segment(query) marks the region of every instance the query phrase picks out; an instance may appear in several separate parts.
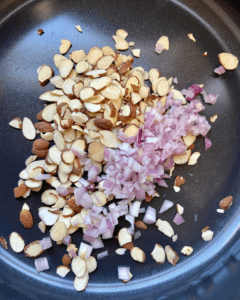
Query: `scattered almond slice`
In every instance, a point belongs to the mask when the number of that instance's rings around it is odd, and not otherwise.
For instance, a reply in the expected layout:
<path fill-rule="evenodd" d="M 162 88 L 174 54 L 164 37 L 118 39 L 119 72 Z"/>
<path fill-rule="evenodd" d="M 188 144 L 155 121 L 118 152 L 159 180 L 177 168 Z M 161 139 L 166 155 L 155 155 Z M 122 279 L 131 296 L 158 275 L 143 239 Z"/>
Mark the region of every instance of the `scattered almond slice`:
<path fill-rule="evenodd" d="M 14 118 L 13 120 L 9 122 L 9 125 L 14 128 L 18 129 L 22 129 L 22 122 L 20 118 Z"/>
<path fill-rule="evenodd" d="M 25 244 L 24 240 L 23 239 L 17 232 L 12 232 L 9 237 L 9 239 L 10 245 L 13 251 L 17 253 L 19 253 L 23 251 Z"/>
<path fill-rule="evenodd" d="M 89 280 L 89 276 L 87 270 L 84 275 L 81 277 L 75 277 L 74 282 L 74 286 L 75 290 L 80 291 L 84 291 L 86 288 Z"/>
<path fill-rule="evenodd" d="M 179 258 L 176 252 L 168 245 L 166 246 L 165 247 L 165 251 L 167 258 L 167 259 L 169 262 L 170 263 L 174 266 L 175 266 L 179 259 Z"/>
<path fill-rule="evenodd" d="M 229 53 L 221 53 L 218 55 L 219 61 L 226 70 L 233 70 L 237 68 L 238 64 L 238 58 L 235 56 Z"/>
<path fill-rule="evenodd" d="M 77 277 L 81 277 L 84 276 L 85 273 L 87 269 L 86 267 L 86 263 L 84 259 L 78 256 L 72 259 L 71 266 L 72 270 Z"/>
<path fill-rule="evenodd" d="M 38 35 L 42 35 L 44 33 L 43 29 L 38 29 L 37 32 Z"/>
<path fill-rule="evenodd" d="M 111 148 L 118 148 L 118 147 L 121 143 L 121 142 L 116 136 L 114 133 L 106 130 L 102 130 L 101 132 L 100 130 L 100 133 L 102 137 L 100 139 L 101 143 L 105 146 Z"/>
<path fill-rule="evenodd" d="M 196 151 L 198 152 L 194 152 L 190 157 L 188 163 L 188 165 L 194 165 L 198 162 L 197 161 L 201 154 L 199 153 L 201 152 Z"/>
<path fill-rule="evenodd" d="M 41 86 L 42 84 L 42 86 L 46 84 L 53 75 L 54 73 L 53 69 L 49 66 L 47 65 L 43 65 L 39 68 L 38 75 L 38 80 L 40 84 Z"/>
<path fill-rule="evenodd" d="M 202 232 L 202 238 L 204 241 L 208 241 L 212 240 L 213 236 L 213 231 L 209 230 L 205 230 L 207 231 Z"/>
<path fill-rule="evenodd" d="M 132 49 L 132 52 L 133 56 L 139 58 L 140 56 L 140 54 L 141 50 L 139 49 Z"/>
<path fill-rule="evenodd" d="M 40 256 L 44 251 L 39 240 L 38 240 L 36 241 L 35 241 L 27 245 L 24 249 L 24 253 L 26 257 L 29 257 L 34 258 Z"/>
<path fill-rule="evenodd" d="M 158 43 L 159 44 L 164 48 L 162 49 L 169 50 L 169 40 L 167 36 L 161 36 L 157 42 L 156 44 L 156 48 Z"/>
<path fill-rule="evenodd" d="M 73 62 L 71 60 L 67 59 L 63 60 L 62 60 L 59 65 L 59 71 L 60 75 L 62 78 L 66 78 L 69 75 L 73 68 Z"/>
<path fill-rule="evenodd" d="M 192 254 L 193 250 L 193 248 L 189 246 L 184 246 L 181 251 L 181 253 L 183 253 L 185 255 L 190 256 Z"/>
<path fill-rule="evenodd" d="M 118 241 L 120 246 L 122 246 L 128 243 L 132 242 L 132 235 L 128 233 L 128 232 L 127 228 L 124 228 L 120 229 L 120 230 L 118 234 Z"/>
<path fill-rule="evenodd" d="M 215 116 L 214 114 L 211 118 L 210 116 L 210 121 L 213 123 L 217 120 L 218 116 L 216 113 Z"/>
<path fill-rule="evenodd" d="M 233 197 L 231 196 L 227 196 L 227 197 L 221 200 L 219 204 L 219 207 L 224 210 L 226 210 L 232 205 L 233 201 Z"/>
<path fill-rule="evenodd" d="M 51 212 L 51 210 L 47 207 L 40 207 L 38 213 L 39 217 L 45 225 L 50 226 L 54 225 L 58 218 L 58 215 Z"/>
<path fill-rule="evenodd" d="M 129 42 L 129 46 L 132 47 L 133 47 L 135 43 L 133 42 Z"/>
<path fill-rule="evenodd" d="M 78 31 L 82 33 L 82 30 L 80 25 L 76 25 L 75 27 Z"/>
<path fill-rule="evenodd" d="M 98 47 L 95 47 L 91 48 L 86 58 L 88 63 L 91 65 L 95 65 L 99 59 L 103 56 L 102 50 Z"/>
<path fill-rule="evenodd" d="M 25 117 L 23 120 L 22 127 L 22 132 L 25 138 L 29 140 L 31 140 L 35 139 L 36 135 L 36 131 L 32 122 L 29 118 Z"/>
<path fill-rule="evenodd" d="M 195 141 L 196 140 L 196 136 L 194 136 L 189 133 L 188 132 L 187 136 L 183 136 L 183 140 L 186 146 L 187 147 L 191 146 Z"/>
<path fill-rule="evenodd" d="M 196 42 L 196 40 L 193 35 L 194 34 L 190 33 L 188 35 L 189 39 L 190 39 L 195 42 Z"/>
<path fill-rule="evenodd" d="M 125 39 L 128 35 L 128 34 L 125 30 L 121 29 L 118 29 L 116 32 L 116 36 L 117 36 L 122 39 Z"/>
<path fill-rule="evenodd" d="M 177 164 L 185 164 L 188 160 L 191 154 L 191 150 L 188 150 L 184 153 L 186 154 L 182 154 L 174 155 L 174 162 Z"/>
<path fill-rule="evenodd" d="M 176 205 L 177 212 L 181 215 L 184 213 L 184 208 L 179 204 Z"/>
<path fill-rule="evenodd" d="M 158 219 L 156 223 L 156 226 L 159 228 L 157 229 L 166 235 L 166 236 L 171 237 L 174 235 L 174 231 L 172 227 L 167 221 L 163 221 L 160 219 Z"/>
<path fill-rule="evenodd" d="M 121 50 L 123 51 L 128 49 L 129 47 L 129 46 L 128 42 L 124 39 L 119 37 L 119 36 L 114 35 L 112 36 L 116 44 L 115 45 L 116 50 Z"/>
<path fill-rule="evenodd" d="M 1 237 L 0 240 L 0 245 L 1 243 L 3 247 L 7 250 L 8 248 L 7 242 L 5 238 L 3 237 Z"/>
<path fill-rule="evenodd" d="M 156 244 L 152 252 L 151 253 L 152 258 L 159 264 L 161 264 L 165 262 L 165 252 L 161 245 L 157 244 Z"/>
<path fill-rule="evenodd" d="M 146 259 L 146 255 L 145 254 L 141 249 L 137 247 L 133 247 L 130 252 L 131 257 L 136 261 L 141 262 L 139 263 L 144 263 Z"/>
<path fill-rule="evenodd" d="M 71 43 L 70 41 L 66 39 L 62 39 L 61 42 L 61 46 L 60 44 L 59 50 L 61 54 L 66 54 L 70 48 L 71 47 Z"/>
<path fill-rule="evenodd" d="M 62 265 L 58 267 L 57 266 L 56 273 L 63 278 L 67 276 L 66 275 L 72 270 L 70 268 L 64 265 Z"/>

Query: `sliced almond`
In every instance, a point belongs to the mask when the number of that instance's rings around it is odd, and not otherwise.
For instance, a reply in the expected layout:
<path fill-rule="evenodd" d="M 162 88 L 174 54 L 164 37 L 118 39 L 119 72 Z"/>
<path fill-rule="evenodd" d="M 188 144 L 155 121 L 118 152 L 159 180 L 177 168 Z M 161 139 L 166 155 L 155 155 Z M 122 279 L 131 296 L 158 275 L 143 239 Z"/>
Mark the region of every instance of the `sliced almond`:
<path fill-rule="evenodd" d="M 46 84 L 53 75 L 54 73 L 53 69 L 49 66 L 47 65 L 42 65 L 39 69 L 38 76 L 38 80 L 40 84 L 41 86 L 42 84 L 42 86 Z"/>
<path fill-rule="evenodd" d="M 82 277 L 86 271 L 86 264 L 84 259 L 78 256 L 72 259 L 71 266 L 72 270 L 77 277 Z"/>
<path fill-rule="evenodd" d="M 92 47 L 94 48 L 91 48 L 87 56 L 87 62 L 91 65 L 95 65 L 98 60 L 103 56 L 102 50 L 101 49 L 97 47 Z"/>
<path fill-rule="evenodd" d="M 165 252 L 161 245 L 157 244 L 156 244 L 152 252 L 151 253 L 152 258 L 159 264 L 161 264 L 165 262 Z"/>
<path fill-rule="evenodd" d="M 118 99 L 121 94 L 121 90 L 115 85 L 113 84 L 111 84 L 108 86 L 100 92 L 102 96 L 103 96 L 108 99 Z"/>
<path fill-rule="evenodd" d="M 62 39 L 61 42 L 61 46 L 60 44 L 59 50 L 61 54 L 66 54 L 70 48 L 71 47 L 71 43 L 70 41 L 66 39 Z"/>
<path fill-rule="evenodd" d="M 41 95 L 40 95 L 39 99 L 44 101 L 53 102 L 57 102 L 59 98 L 59 97 L 58 95 L 54 95 L 50 92 L 46 92 L 44 93 Z"/>
<path fill-rule="evenodd" d="M 57 222 L 57 224 L 56 222 L 52 228 L 51 228 L 50 232 L 50 236 L 52 240 L 58 242 L 56 241 L 60 241 L 66 236 L 67 232 L 67 228 L 65 224 L 66 223 L 61 222 Z"/>
<path fill-rule="evenodd" d="M 57 266 L 56 273 L 63 278 L 67 276 L 66 275 L 72 270 L 70 268 L 64 265 L 62 265 L 58 267 Z"/>
<path fill-rule="evenodd" d="M 189 39 L 190 39 L 195 42 L 196 42 L 196 40 L 193 35 L 194 34 L 190 33 L 188 35 Z"/>
<path fill-rule="evenodd" d="M 199 153 L 201 152 L 196 151 L 198 152 L 194 152 L 190 157 L 188 163 L 188 165 L 194 165 L 198 162 L 197 161 L 201 154 Z"/>
<path fill-rule="evenodd" d="M 175 266 L 179 259 L 179 258 L 176 252 L 168 245 L 166 246 L 165 247 L 165 251 L 167 258 L 167 259 L 169 262 L 170 263 L 174 266 Z"/>
<path fill-rule="evenodd" d="M 116 50 L 121 50 L 123 51 L 128 49 L 129 47 L 129 46 L 128 42 L 124 39 L 120 38 L 119 36 L 114 35 L 112 36 L 116 44 L 115 45 Z"/>
<path fill-rule="evenodd" d="M 13 120 L 9 122 L 9 125 L 14 128 L 18 129 L 22 129 L 22 122 L 20 118 L 14 118 Z"/>
<path fill-rule="evenodd" d="M 153 82 L 153 81 L 159 78 L 161 74 L 160 74 L 159 70 L 155 69 L 157 68 L 153 68 L 149 71 L 148 76 L 149 74 L 149 80 L 152 84 Z"/>
<path fill-rule="evenodd" d="M 59 65 L 59 71 L 60 75 L 62 78 L 66 78 L 69 75 L 73 68 L 73 62 L 71 60 L 67 59 L 62 61 L 61 61 Z"/>
<path fill-rule="evenodd" d="M 141 262 L 139 263 L 144 263 L 146 259 L 146 255 L 145 254 L 141 249 L 137 247 L 133 247 L 130 252 L 131 257 L 136 261 Z"/>
<path fill-rule="evenodd" d="M 59 199 L 58 200 L 58 195 L 56 191 L 57 190 L 49 189 L 47 190 L 46 190 L 42 193 L 41 198 L 42 203 L 46 204 L 47 205 L 52 205 L 56 204 Z"/>
<path fill-rule="evenodd" d="M 86 145 L 87 147 L 86 141 L 83 139 L 78 139 L 74 141 L 71 147 L 71 151 L 73 151 L 73 153 L 78 153 L 83 156 L 85 155 Z"/>
<path fill-rule="evenodd" d="M 88 272 L 86 271 L 84 275 L 81 277 L 75 277 L 74 282 L 74 287 L 76 291 L 84 291 L 86 288 L 88 284 L 89 278 Z"/>
<path fill-rule="evenodd" d="M 60 75 L 56 75 L 58 76 L 53 76 L 55 77 L 50 78 L 50 82 L 57 88 L 62 88 L 62 86 L 64 82 L 64 81 Z"/>
<path fill-rule="evenodd" d="M 125 30 L 121 29 L 118 29 L 116 32 L 116 36 L 120 37 L 121 39 L 125 39 L 128 35 L 128 34 Z"/>
<path fill-rule="evenodd" d="M 58 215 L 51 212 L 49 208 L 47 207 L 40 207 L 39 210 L 38 214 L 40 219 L 42 220 L 44 224 L 48 226 L 52 226 L 57 220 L 58 219 Z"/>
<path fill-rule="evenodd" d="M 168 82 L 163 76 L 162 80 L 160 76 L 160 78 L 161 80 L 159 82 L 157 86 L 157 91 L 159 95 L 159 96 L 163 96 L 167 94 L 169 91 L 169 87 L 170 87 Z"/>
<path fill-rule="evenodd" d="M 29 118 L 25 117 L 23 120 L 22 127 L 22 132 L 25 138 L 29 140 L 31 140 L 35 139 L 36 135 L 36 131 L 32 122 Z"/>
<path fill-rule="evenodd" d="M 25 244 L 24 240 L 23 239 L 17 232 L 12 232 L 9 237 L 9 239 L 10 245 L 13 251 L 17 253 L 19 253 L 23 251 Z"/>
<path fill-rule="evenodd" d="M 108 86 L 111 83 L 112 79 L 108 76 L 102 76 L 104 77 L 97 78 L 92 80 L 90 84 L 90 87 L 93 88 L 97 90 L 101 90 Z"/>
<path fill-rule="evenodd" d="M 61 149 L 60 151 L 56 145 L 55 145 L 51 147 L 50 146 L 48 153 L 49 157 L 54 164 L 59 165 L 61 161 L 61 153 L 62 155 Z"/>
<path fill-rule="evenodd" d="M 208 241 L 212 240 L 213 236 L 213 231 L 209 230 L 205 230 L 207 231 L 202 232 L 202 238 L 204 241 Z"/>
<path fill-rule="evenodd" d="M 76 68 L 75 68 L 77 73 L 80 74 L 85 73 L 85 72 L 90 70 L 90 66 L 88 62 L 84 61 L 80 61 L 76 66 Z"/>
<path fill-rule="evenodd" d="M 60 65 L 63 60 L 67 60 L 68 59 L 64 56 L 60 54 L 55 54 L 53 58 L 55 66 L 59 69 Z"/>
<path fill-rule="evenodd" d="M 87 103 L 84 103 L 85 108 L 90 112 L 94 113 L 100 111 L 101 109 L 101 105 L 99 104 L 94 104 L 89 102 L 85 102 Z"/>
<path fill-rule="evenodd" d="M 218 56 L 220 62 L 226 70 L 233 70 L 237 68 L 238 64 L 238 58 L 235 56 L 229 53 L 220 53 Z"/>
<path fill-rule="evenodd" d="M 185 164 L 188 160 L 191 154 L 191 150 L 188 150 L 183 154 L 174 155 L 174 163 L 179 164 Z"/>
<path fill-rule="evenodd" d="M 133 56 L 139 58 L 140 56 L 140 54 L 141 50 L 139 49 L 132 49 L 132 52 Z"/>
<path fill-rule="evenodd" d="M 105 146 L 111 148 L 118 148 L 118 147 L 121 143 L 121 142 L 116 136 L 114 133 L 106 130 L 102 130 L 101 132 L 100 130 L 100 134 L 103 136 L 100 138 L 101 143 Z"/>
<path fill-rule="evenodd" d="M 181 92 L 175 89 L 171 89 L 171 91 L 173 94 L 172 98 L 175 99 L 184 101 L 182 103 L 182 104 L 186 104 L 187 103 L 185 98 Z"/>
<path fill-rule="evenodd" d="M 193 250 L 193 248 L 189 246 L 184 246 L 181 251 L 182 254 L 189 256 L 192 254 Z"/>
<path fill-rule="evenodd" d="M 71 60 L 73 60 L 76 64 L 80 62 L 81 61 L 85 61 L 87 56 L 86 55 L 84 50 L 75 50 L 77 51 L 73 51 L 70 55 Z"/>
<path fill-rule="evenodd" d="M 85 75 L 89 77 L 96 78 L 98 78 L 105 75 L 108 75 L 106 70 L 92 70 L 88 72 L 85 74 Z"/>
<path fill-rule="evenodd" d="M 215 116 L 214 114 L 211 118 L 210 116 L 210 121 L 213 123 L 217 120 L 218 116 L 216 113 Z"/>
<path fill-rule="evenodd" d="M 0 245 L 1 243 L 3 247 L 7 250 L 8 248 L 7 242 L 5 238 L 3 237 L 1 237 L 0 240 Z"/>
<path fill-rule="evenodd" d="M 45 233 L 46 229 L 46 226 L 42 221 L 38 223 L 38 228 L 42 231 L 40 232 Z"/>
<path fill-rule="evenodd" d="M 167 221 L 163 221 L 160 219 L 158 219 L 156 223 L 156 227 L 157 226 L 159 231 L 165 234 L 166 236 L 171 237 L 174 235 L 174 231 L 172 227 Z"/>
<path fill-rule="evenodd" d="M 168 50 L 169 50 L 169 40 L 167 36 L 161 36 L 157 42 L 156 45 L 158 44 L 158 43 L 162 45 L 163 49 Z"/>
<path fill-rule="evenodd" d="M 75 27 L 78 31 L 82 33 L 82 30 L 80 25 L 76 25 Z"/>
<path fill-rule="evenodd" d="M 97 63 L 97 68 L 100 69 L 105 70 L 109 68 L 111 66 L 115 59 L 114 58 L 112 55 L 106 55 L 108 56 L 104 56 L 99 59 Z"/>
<path fill-rule="evenodd" d="M 41 245 L 39 240 L 35 241 L 27 245 L 24 249 L 24 253 L 26 257 L 29 257 L 34 258 L 40 256 L 44 251 Z"/>
<path fill-rule="evenodd" d="M 128 229 L 127 228 L 124 228 L 120 229 L 120 230 L 118 234 L 118 241 L 120 246 L 122 246 L 128 243 L 132 242 L 132 235 L 128 233 Z"/>
<path fill-rule="evenodd" d="M 233 197 L 232 196 L 228 196 L 226 197 L 220 201 L 219 206 L 221 209 L 226 210 L 232 205 L 233 201 Z"/>
<path fill-rule="evenodd" d="M 177 211 L 181 216 L 184 212 L 184 207 L 180 206 L 182 205 L 177 204 L 176 207 Z"/>
<path fill-rule="evenodd" d="M 183 136 L 183 140 L 186 146 L 187 147 L 191 146 L 195 141 L 196 140 L 196 136 L 193 135 L 189 133 L 188 132 L 187 136 Z"/>
<path fill-rule="evenodd" d="M 97 142 L 93 142 L 89 144 L 88 152 L 90 157 L 95 161 L 98 162 L 102 162 L 104 159 L 104 152 L 105 148 L 104 145 L 101 144 Z"/>
<path fill-rule="evenodd" d="M 93 193 L 90 196 L 93 201 L 93 204 L 97 206 L 97 207 L 101 207 L 105 205 L 107 202 L 107 196 L 103 193 L 105 192 L 97 191 Z"/>
<path fill-rule="evenodd" d="M 86 101 L 90 98 L 94 96 L 95 93 L 93 89 L 89 87 L 90 88 L 85 88 L 80 91 L 80 99 L 85 102 Z"/>
<path fill-rule="evenodd" d="M 90 258 L 85 259 L 86 265 L 86 266 L 88 273 L 92 273 L 97 267 L 97 263 L 96 259 L 92 256 L 88 257 Z"/>
<path fill-rule="evenodd" d="M 73 164 L 75 157 L 75 156 L 71 150 L 64 150 L 62 153 L 62 161 L 66 164 L 71 165 L 69 164 Z"/>

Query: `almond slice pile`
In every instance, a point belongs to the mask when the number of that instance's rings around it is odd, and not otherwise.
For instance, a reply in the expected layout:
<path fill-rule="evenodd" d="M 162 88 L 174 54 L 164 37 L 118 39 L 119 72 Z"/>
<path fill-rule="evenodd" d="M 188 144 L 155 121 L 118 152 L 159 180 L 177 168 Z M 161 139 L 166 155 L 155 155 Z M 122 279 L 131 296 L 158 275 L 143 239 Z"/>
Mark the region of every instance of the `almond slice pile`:
<path fill-rule="evenodd" d="M 53 69 L 47 65 L 41 65 L 37 71 L 40 85 L 44 85 L 49 81 L 54 86 L 51 90 L 40 95 L 39 99 L 46 102 L 45 108 L 37 114 L 37 123 L 33 124 L 31 120 L 25 117 L 22 122 L 20 118 L 13 119 L 8 125 L 21 130 L 25 138 L 33 141 L 32 155 L 25 161 L 26 168 L 20 172 L 18 185 L 14 190 L 15 197 L 29 197 L 31 191 L 38 192 L 45 181 L 50 187 L 42 193 L 41 200 L 43 204 L 38 210 L 38 215 L 41 221 L 37 224 L 43 234 L 50 225 L 50 238 L 58 244 L 66 244 L 68 253 L 62 259 L 63 265 L 58 266 L 56 273 L 63 278 L 72 270 L 76 277 L 74 281 L 74 287 L 78 292 L 86 289 L 89 279 L 89 273 L 93 272 L 97 267 L 96 259 L 88 253 L 89 249 L 81 243 L 79 250 L 71 241 L 71 234 L 79 230 L 86 232 L 86 219 L 90 218 L 91 210 L 76 203 L 74 192 L 76 188 L 91 185 L 84 197 L 91 200 L 96 210 L 102 208 L 106 204 L 113 199 L 113 195 L 105 195 L 103 186 L 104 180 L 99 175 L 104 169 L 106 162 L 104 152 L 106 148 L 117 149 L 122 143 L 118 138 L 119 132 L 125 135 L 127 139 L 137 136 L 140 129 L 144 126 L 145 120 L 144 114 L 151 111 L 152 107 L 156 108 L 160 103 L 165 106 L 168 94 L 172 93 L 172 99 L 180 100 L 186 105 L 186 100 L 182 93 L 172 86 L 173 78 L 165 78 L 158 69 L 153 68 L 148 72 L 141 67 L 133 67 L 134 58 L 130 55 L 121 54 L 108 46 L 91 48 L 87 54 L 83 49 L 72 51 L 68 56 L 64 56 L 72 46 L 71 40 L 63 39 L 59 48 L 60 54 L 54 54 L 53 61 L 59 73 L 54 75 Z M 121 228 L 117 236 L 120 247 L 116 253 L 123 254 L 128 249 L 133 260 L 144 264 L 146 257 L 145 253 L 139 248 L 133 245 L 133 237 L 128 228 Z M 15 252 L 24 251 L 26 257 L 37 257 L 45 251 L 40 240 L 34 241 L 25 247 L 25 243 L 19 233 L 13 232 L 10 237 L 10 245 Z M 188 149 L 185 153 L 174 154 L 173 161 L 177 164 L 196 165 L 200 152 L 191 153 L 197 136 L 189 134 L 182 139 Z M 177 264 L 179 258 L 177 254 L 170 246 L 162 247 L 157 243 L 151 254 L 156 263 L 162 263 L 167 259 L 173 265 Z M 128 34 L 125 30 L 119 28 L 113 36 L 116 50 L 126 50 L 135 43 L 125 41 Z M 28 205 L 24 204 L 20 216 L 20 221 L 25 228 L 32 228 L 34 221 Z M 176 241 L 177 237 L 171 225 L 166 221 L 158 219 L 156 223 L 159 231 Z M 162 36 L 158 42 L 162 49 L 169 50 L 169 42 L 167 36 Z M 100 236 L 90 242 L 92 246 L 86 245 L 97 250 L 103 246 Z M 178 176 L 175 181 L 175 191 L 186 182 L 183 177 Z M 87 181 L 82 178 L 85 171 L 94 172 L 93 179 Z M 135 222 L 136 227 L 146 230 L 147 226 L 140 220 Z M 134 57 L 140 57 L 140 49 L 131 49 Z M 178 214 L 183 214 L 183 206 L 177 205 Z M 183 253 L 189 256 L 189 249 L 184 249 Z M 82 33 L 80 25 L 76 25 L 76 29 Z M 146 203 L 151 200 L 156 194 L 147 198 Z M 42 137 L 35 140 L 37 133 Z M 204 240 L 211 240 L 207 235 Z M 148 85 L 147 81 L 151 83 L 151 89 Z M 170 168 L 171 174 L 174 168 Z"/>

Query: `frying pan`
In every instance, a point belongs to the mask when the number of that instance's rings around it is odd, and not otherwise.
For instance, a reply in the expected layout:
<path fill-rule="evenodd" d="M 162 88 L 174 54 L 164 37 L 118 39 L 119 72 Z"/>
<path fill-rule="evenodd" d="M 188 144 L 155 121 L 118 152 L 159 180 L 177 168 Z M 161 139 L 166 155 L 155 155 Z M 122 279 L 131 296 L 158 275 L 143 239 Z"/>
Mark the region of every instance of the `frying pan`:
<path fill-rule="evenodd" d="M 72 46 L 70 51 L 83 49 L 87 52 L 93 46 L 101 47 L 108 45 L 114 48 L 112 36 L 118 28 L 124 28 L 129 34 L 128 41 L 134 41 L 136 48 L 141 48 L 141 57 L 134 60 L 134 66 L 141 66 L 148 71 L 153 67 L 157 67 L 166 78 L 177 76 L 179 83 L 176 88 L 180 90 L 195 83 L 202 84 L 207 92 L 219 94 L 216 104 L 212 106 L 207 105 L 202 114 L 208 118 L 218 113 L 218 120 L 212 124 L 212 128 L 208 136 L 214 145 L 205 152 L 203 139 L 197 139 L 195 147 L 202 154 L 196 166 L 177 166 L 174 175 L 181 175 L 187 180 L 180 193 L 175 193 L 172 188 L 174 178 L 168 181 L 169 189 L 159 188 L 160 197 L 153 200 L 150 204 L 158 210 L 166 198 L 185 207 L 184 215 L 185 223 L 179 226 L 173 226 L 179 240 L 174 243 L 158 231 L 155 225 L 151 225 L 134 244 L 144 250 L 147 258 L 144 264 L 135 263 L 127 252 L 123 257 L 115 254 L 118 244 L 116 239 L 104 242 L 110 256 L 98 261 L 98 268 L 90 277 L 90 281 L 85 292 L 77 293 L 73 287 L 73 272 L 63 279 L 56 275 L 56 267 L 61 264 L 61 258 L 65 253 L 65 245 L 55 246 L 44 253 L 50 264 L 50 270 L 37 274 L 33 260 L 0 247 L 0 294 L 2 299 L 148 299 L 239 299 L 240 293 L 238 282 L 240 271 L 239 217 L 240 139 L 239 112 L 240 79 L 239 68 L 233 71 L 229 71 L 220 77 L 215 75 L 213 71 L 219 65 L 218 54 L 222 52 L 230 52 L 240 58 L 239 10 L 235 1 L 181 0 L 116 1 L 76 0 L 38 0 L 34 1 L 6 0 L 0 3 L 0 151 L 1 155 L 0 190 L 1 199 L 0 216 L 0 236 L 8 237 L 12 231 L 17 231 L 25 240 L 26 244 L 44 237 L 37 226 L 39 219 L 37 214 L 40 204 L 40 193 L 32 193 L 27 200 L 15 200 L 12 189 L 17 185 L 18 175 L 24 167 L 24 161 L 31 153 L 31 142 L 25 140 L 20 131 L 10 128 L 9 121 L 16 117 L 28 117 L 36 123 L 36 113 L 43 109 L 43 103 L 38 99 L 39 95 L 53 87 L 49 84 L 42 88 L 37 81 L 37 68 L 44 63 L 53 67 L 53 55 L 59 51 L 60 40 L 64 38 L 71 40 Z M 167 262 L 158 266 L 150 254 L 156 243 L 172 246 L 180 257 L 178 264 L 174 267 Z M 19 213 L 25 201 L 30 206 L 35 226 L 30 230 L 24 229 L 19 220 Z M 130 265 L 133 278 L 127 285 L 118 280 L 117 265 Z M 168 35 L 170 42 L 170 50 L 158 55 L 154 52 L 155 43 L 161 35 Z M 234 201 L 233 206 L 222 216 L 216 212 L 220 199 L 232 194 Z M 214 232 L 214 239 L 205 243 L 201 238 L 201 230 L 208 225 Z M 179 254 L 184 245 L 193 246 L 194 252 L 189 258 Z M 171 223 L 176 209 L 171 209 L 160 216 Z M 82 238 L 82 233 L 74 233 L 73 242 L 78 246 Z M 197 42 L 192 41 L 187 37 L 187 33 L 193 33 Z M 81 25 L 83 33 L 79 33 L 75 28 L 77 24 Z M 41 36 L 36 33 L 40 27 L 46 32 Z M 100 249 L 93 252 L 94 257 L 104 250 Z M 198 214 L 197 222 L 193 219 L 193 214 Z M 208 51 L 208 57 L 203 57 L 204 51 Z"/>

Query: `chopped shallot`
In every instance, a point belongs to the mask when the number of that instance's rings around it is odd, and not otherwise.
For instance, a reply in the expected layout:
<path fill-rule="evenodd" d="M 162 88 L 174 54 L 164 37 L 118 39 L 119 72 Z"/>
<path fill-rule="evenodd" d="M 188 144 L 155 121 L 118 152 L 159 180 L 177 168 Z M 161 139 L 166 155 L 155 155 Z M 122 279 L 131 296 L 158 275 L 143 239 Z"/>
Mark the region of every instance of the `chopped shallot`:
<path fill-rule="evenodd" d="M 173 221 L 176 225 L 180 225 L 184 223 L 185 222 L 182 216 L 178 213 L 177 212 L 173 220 Z"/>
<path fill-rule="evenodd" d="M 43 250 L 44 250 L 48 249 L 52 247 L 52 241 L 50 237 L 46 237 L 48 238 L 43 238 L 40 242 L 41 245 Z"/>
<path fill-rule="evenodd" d="M 120 280 L 124 280 L 128 281 L 130 277 L 130 267 L 120 267 L 119 265 L 118 270 L 118 277 Z"/>
<path fill-rule="evenodd" d="M 151 207 L 152 206 L 148 206 L 148 207 L 143 219 L 143 222 L 147 224 L 152 224 L 156 222 L 156 209 Z"/>
<path fill-rule="evenodd" d="M 226 71 L 224 67 L 222 66 L 220 66 L 216 68 L 215 67 L 214 71 L 216 74 L 221 75 L 225 73 Z"/>
<path fill-rule="evenodd" d="M 134 233 L 134 238 L 135 240 L 139 238 L 140 236 L 141 238 L 141 234 L 142 235 L 140 231 L 138 231 Z"/>
<path fill-rule="evenodd" d="M 50 269 L 49 268 L 49 266 L 48 261 L 46 257 L 41 257 L 43 258 L 38 258 L 34 260 L 35 267 L 38 273 L 42 271 Z"/>
<path fill-rule="evenodd" d="M 105 251 L 97 254 L 97 259 L 99 260 L 109 255 L 108 252 L 108 250 Z"/>
<path fill-rule="evenodd" d="M 173 207 L 174 203 L 173 202 L 168 200 L 164 200 L 164 201 L 160 209 L 159 213 L 162 213 L 166 211 L 172 207 Z"/>
<path fill-rule="evenodd" d="M 211 140 L 205 137 L 205 150 L 210 149 L 208 148 L 212 147 L 212 145 Z"/>

